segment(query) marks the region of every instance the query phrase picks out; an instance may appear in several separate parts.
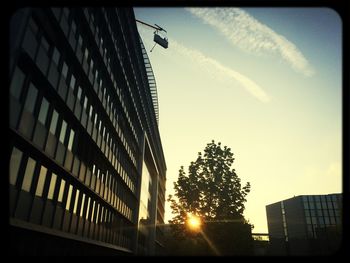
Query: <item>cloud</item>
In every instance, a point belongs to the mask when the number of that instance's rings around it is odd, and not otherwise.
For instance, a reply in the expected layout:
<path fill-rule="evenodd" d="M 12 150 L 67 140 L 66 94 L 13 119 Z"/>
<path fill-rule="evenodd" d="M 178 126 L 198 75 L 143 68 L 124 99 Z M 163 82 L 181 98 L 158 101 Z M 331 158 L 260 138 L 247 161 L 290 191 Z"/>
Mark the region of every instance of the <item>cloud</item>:
<path fill-rule="evenodd" d="M 204 23 L 208 24 L 216 29 L 228 39 L 232 45 L 236 46 L 243 50 L 257 54 L 271 53 L 278 54 L 296 71 L 300 72 L 306 76 L 311 76 L 314 74 L 314 70 L 299 49 L 291 42 L 281 35 L 280 35 L 267 26 L 261 23 L 243 10 L 239 8 L 186 8 L 186 10 L 201 19 Z"/>
<path fill-rule="evenodd" d="M 222 82 L 232 83 L 232 80 L 234 80 L 241 84 L 250 94 L 262 102 L 266 103 L 270 101 L 270 98 L 260 86 L 246 76 L 234 70 L 223 65 L 216 60 L 207 56 L 200 52 L 200 51 L 185 47 L 184 45 L 171 38 L 168 38 L 170 44 L 169 48 L 165 54 L 176 56 L 177 55 L 181 55 L 188 58 L 204 71 L 206 71 L 206 74 L 210 76 L 216 80 Z M 151 41 L 153 33 L 145 30 L 140 27 L 137 28 L 142 36 L 149 36 L 147 37 L 142 37 L 143 41 L 145 45 L 150 47 L 154 45 Z"/>
<path fill-rule="evenodd" d="M 178 53 L 185 56 L 189 58 L 214 78 L 219 81 L 229 81 L 233 79 L 237 81 L 252 95 L 256 98 L 265 103 L 270 101 L 270 98 L 260 86 L 246 76 L 234 70 L 223 65 L 216 60 L 205 55 L 199 51 L 192 49 L 186 47 L 179 43 L 173 39 L 169 40 L 171 43 L 171 48 Z"/>

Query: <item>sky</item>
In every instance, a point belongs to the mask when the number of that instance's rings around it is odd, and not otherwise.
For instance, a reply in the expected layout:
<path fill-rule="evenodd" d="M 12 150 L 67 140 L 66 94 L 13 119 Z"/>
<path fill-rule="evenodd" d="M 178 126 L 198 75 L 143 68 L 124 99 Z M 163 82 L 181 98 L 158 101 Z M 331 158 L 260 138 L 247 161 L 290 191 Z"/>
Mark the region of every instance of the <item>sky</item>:
<path fill-rule="evenodd" d="M 342 30 L 341 19 L 334 10 L 326 8 L 187 8 L 174 7 L 163 8 L 134 8 L 135 18 L 150 24 L 156 24 L 166 29 L 169 46 L 167 50 L 158 45 L 150 52 L 154 44 L 152 28 L 138 24 L 138 29 L 148 53 L 156 79 L 159 105 L 159 129 L 167 167 L 166 196 L 174 193 L 174 183 L 177 179 L 180 166 L 184 166 L 186 173 L 191 161 L 195 161 L 199 152 L 203 152 L 205 145 L 213 140 L 231 148 L 235 159 L 233 166 L 242 183 L 250 182 L 252 191 L 248 194 L 244 215 L 254 226 L 253 233 L 268 233 L 266 214 L 266 205 L 300 195 L 341 193 L 342 189 Z M 170 206 L 166 203 L 165 222 L 172 218 Z"/>

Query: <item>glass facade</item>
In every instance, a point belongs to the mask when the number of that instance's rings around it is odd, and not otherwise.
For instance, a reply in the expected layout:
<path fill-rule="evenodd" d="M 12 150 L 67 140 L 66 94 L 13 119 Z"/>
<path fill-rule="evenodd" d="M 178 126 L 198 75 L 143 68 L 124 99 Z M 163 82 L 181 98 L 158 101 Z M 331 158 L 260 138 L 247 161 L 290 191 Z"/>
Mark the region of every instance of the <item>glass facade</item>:
<path fill-rule="evenodd" d="M 137 32 L 133 13 L 131 9 L 50 8 L 46 9 L 27 9 L 26 15 L 14 19 L 22 20 L 23 30 L 10 33 L 24 32 L 17 42 L 16 62 L 10 72 L 10 121 L 11 145 L 9 170 L 10 198 L 10 217 L 84 238 L 85 241 L 99 241 L 107 244 L 117 250 L 134 252 L 139 206 L 138 190 L 143 184 L 140 174 L 140 165 L 142 161 L 143 137 L 145 132 L 151 140 L 151 146 L 159 166 L 165 189 L 165 163 L 156 118 L 153 107 L 149 88 L 144 81 L 147 77 L 143 62 L 139 36 Z M 164 207 L 165 199 L 162 195 L 161 200 Z"/>
<path fill-rule="evenodd" d="M 318 195 L 302 196 L 302 199 L 305 217 L 307 232 L 307 236 L 310 238 L 317 238 L 317 231 L 331 227 L 338 227 L 342 225 L 340 206 L 342 202 L 341 195 L 337 194 L 332 195 Z"/>

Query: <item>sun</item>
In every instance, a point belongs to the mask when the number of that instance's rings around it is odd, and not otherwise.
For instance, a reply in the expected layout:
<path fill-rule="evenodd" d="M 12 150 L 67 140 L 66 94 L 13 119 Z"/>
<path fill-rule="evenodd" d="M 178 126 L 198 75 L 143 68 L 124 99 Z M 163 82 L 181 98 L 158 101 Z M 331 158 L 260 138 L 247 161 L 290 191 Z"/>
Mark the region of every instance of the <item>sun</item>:
<path fill-rule="evenodd" d="M 190 230 L 195 231 L 196 231 L 200 230 L 201 226 L 202 223 L 200 218 L 199 217 L 194 215 L 188 214 L 187 224 L 190 229 Z"/>

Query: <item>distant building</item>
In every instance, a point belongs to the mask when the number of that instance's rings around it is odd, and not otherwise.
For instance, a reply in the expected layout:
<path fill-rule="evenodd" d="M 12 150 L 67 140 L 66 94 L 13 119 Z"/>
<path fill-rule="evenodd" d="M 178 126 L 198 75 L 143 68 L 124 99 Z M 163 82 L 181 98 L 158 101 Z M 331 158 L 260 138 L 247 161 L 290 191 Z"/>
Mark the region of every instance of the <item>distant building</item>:
<path fill-rule="evenodd" d="M 156 86 L 151 66 L 137 29 L 133 10 L 129 8 L 76 8 L 24 8 L 17 11 L 10 20 L 9 103 L 9 206 L 10 242 L 12 254 L 23 255 L 100 255 L 153 254 L 162 247 L 162 231 L 155 226 L 164 224 L 165 182 L 166 166 L 158 126 L 158 108 Z"/>
<path fill-rule="evenodd" d="M 263 256 L 267 255 L 269 246 L 269 234 L 265 233 L 252 233 L 253 242 L 254 248 L 254 255 L 257 256 Z"/>
<path fill-rule="evenodd" d="M 327 195 L 306 195 L 298 196 L 275 203 L 266 206 L 270 245 L 269 249 L 269 253 L 275 255 L 304 255 L 327 254 L 331 254 L 337 251 L 341 243 L 342 215 L 342 194 L 331 194 Z"/>

